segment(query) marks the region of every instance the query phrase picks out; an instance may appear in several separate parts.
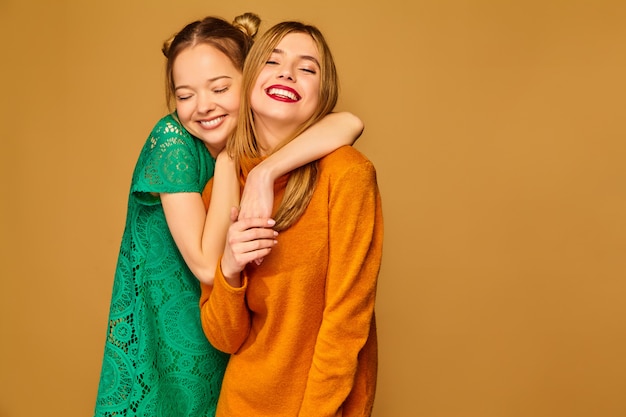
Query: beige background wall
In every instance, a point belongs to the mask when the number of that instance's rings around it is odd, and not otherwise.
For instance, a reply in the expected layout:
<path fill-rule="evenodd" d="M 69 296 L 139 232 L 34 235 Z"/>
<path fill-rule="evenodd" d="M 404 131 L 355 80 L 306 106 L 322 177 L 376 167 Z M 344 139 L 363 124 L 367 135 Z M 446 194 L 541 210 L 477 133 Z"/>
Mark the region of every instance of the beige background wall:
<path fill-rule="evenodd" d="M 327 36 L 338 61 L 343 90 L 339 108 L 352 110 L 363 118 L 367 129 L 357 145 L 377 166 L 385 210 L 386 244 L 379 288 L 378 309 L 381 361 L 375 417 L 483 417 L 626 416 L 626 125 L 626 3 L 618 1 L 390 0 L 379 2 L 320 0 L 310 2 L 113 0 L 104 2 L 0 0 L 0 119 L 3 123 L 0 138 L 0 277 L 0 417 L 91 416 L 97 387 L 110 294 L 132 168 L 147 133 L 164 111 L 161 41 L 189 20 L 213 13 L 228 18 L 248 10 L 261 14 L 268 26 L 284 19 L 300 19 L 317 24 Z"/>

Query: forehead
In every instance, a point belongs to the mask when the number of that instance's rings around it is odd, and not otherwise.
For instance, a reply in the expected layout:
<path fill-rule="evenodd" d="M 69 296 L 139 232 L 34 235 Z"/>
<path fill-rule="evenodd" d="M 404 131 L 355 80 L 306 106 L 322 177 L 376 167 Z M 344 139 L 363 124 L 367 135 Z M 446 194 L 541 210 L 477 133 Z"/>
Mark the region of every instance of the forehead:
<path fill-rule="evenodd" d="M 312 57 L 319 61 L 319 52 L 316 44 L 312 37 L 305 33 L 296 32 L 294 33 L 290 33 L 282 38 L 275 48 L 274 52 L 305 57 Z"/>
<path fill-rule="evenodd" d="M 239 72 L 230 59 L 222 52 L 213 46 L 205 43 L 201 43 L 188 47 L 181 51 L 175 59 L 172 68 L 174 77 L 197 74 L 203 74 L 208 78 L 223 75 L 231 76 Z"/>

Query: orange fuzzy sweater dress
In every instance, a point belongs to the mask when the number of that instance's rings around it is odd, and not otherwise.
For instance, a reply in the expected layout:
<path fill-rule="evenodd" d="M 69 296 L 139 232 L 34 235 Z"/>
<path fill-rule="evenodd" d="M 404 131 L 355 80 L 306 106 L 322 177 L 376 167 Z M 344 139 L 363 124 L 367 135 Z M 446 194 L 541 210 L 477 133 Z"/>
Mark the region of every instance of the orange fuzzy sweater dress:
<path fill-rule="evenodd" d="M 213 287 L 204 286 L 201 301 L 201 317 L 205 334 L 216 348 L 232 354 L 227 367 L 217 408 L 217 417 L 339 417 L 370 416 L 374 399 L 377 370 L 377 344 L 374 311 L 376 287 L 382 253 L 383 223 L 380 198 L 373 164 L 354 148 L 347 146 L 339 149 L 320 160 L 317 184 L 311 202 L 302 217 L 293 225 L 279 234 L 278 243 L 260 266 L 249 264 L 243 272 L 242 287 L 236 288 L 229 286 L 218 268 Z M 285 183 L 285 178 L 277 182 L 275 208 L 282 197 Z M 211 192 L 209 185 L 204 197 L 207 202 Z"/>

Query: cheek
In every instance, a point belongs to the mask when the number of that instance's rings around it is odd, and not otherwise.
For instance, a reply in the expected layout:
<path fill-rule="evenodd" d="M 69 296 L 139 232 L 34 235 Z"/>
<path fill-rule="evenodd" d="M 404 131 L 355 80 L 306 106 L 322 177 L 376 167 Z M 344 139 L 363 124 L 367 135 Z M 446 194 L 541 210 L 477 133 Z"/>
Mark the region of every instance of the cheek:
<path fill-rule="evenodd" d="M 177 102 L 176 109 L 178 116 L 178 118 L 183 126 L 187 131 L 192 132 L 195 128 L 192 122 L 192 118 L 194 111 L 194 106 L 191 101 L 186 101 L 182 102 Z"/>
<path fill-rule="evenodd" d="M 260 100 L 262 99 L 262 95 L 261 94 L 263 93 L 260 89 L 256 88 L 254 88 L 250 96 L 250 104 L 252 108 L 252 109 L 259 108 Z"/>
<path fill-rule="evenodd" d="M 318 105 L 320 101 L 320 93 L 319 84 L 315 85 L 316 84 L 311 84 L 309 89 L 308 90 L 309 101 L 309 106 L 313 108 L 313 109 L 317 108 Z"/>
<path fill-rule="evenodd" d="M 186 121 L 190 119 L 193 112 L 193 106 L 191 102 L 192 101 L 178 101 L 176 104 L 176 109 L 178 116 L 181 121 Z"/>
<path fill-rule="evenodd" d="M 240 97 L 238 93 L 234 94 L 230 95 L 230 96 L 225 104 L 226 109 L 231 113 L 238 113 L 240 105 Z"/>
<path fill-rule="evenodd" d="M 316 97 L 316 100 L 319 100 L 319 96 L 321 87 L 321 84 L 319 80 L 316 81 L 311 83 L 310 90 L 311 94 L 315 96 L 313 97 Z"/>
<path fill-rule="evenodd" d="M 250 96 L 250 103 L 252 108 L 254 108 L 256 103 L 258 105 L 265 95 L 265 93 L 262 87 L 263 83 L 262 79 L 264 74 L 262 72 L 257 79 L 251 91 Z"/>

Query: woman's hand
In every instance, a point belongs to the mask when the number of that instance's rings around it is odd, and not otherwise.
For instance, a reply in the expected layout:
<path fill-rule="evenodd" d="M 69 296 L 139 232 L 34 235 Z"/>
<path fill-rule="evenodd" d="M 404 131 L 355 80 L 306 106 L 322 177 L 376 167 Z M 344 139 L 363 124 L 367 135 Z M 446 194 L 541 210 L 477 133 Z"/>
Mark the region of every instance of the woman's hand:
<path fill-rule="evenodd" d="M 230 285 L 234 287 L 241 287 L 240 273 L 249 262 L 259 262 L 270 253 L 273 246 L 277 244 L 276 239 L 279 233 L 270 228 L 276 223 L 273 219 L 266 218 L 248 218 L 235 221 L 228 229 L 225 248 L 221 263 L 221 269 L 224 276 Z M 231 212 L 231 219 L 236 220 L 239 214 L 237 209 L 233 208 Z"/>
<path fill-rule="evenodd" d="M 268 218 L 272 215 L 274 195 L 274 179 L 268 170 L 262 168 L 265 166 L 261 164 L 253 168 L 248 175 L 241 199 L 238 219 L 257 218 Z"/>

